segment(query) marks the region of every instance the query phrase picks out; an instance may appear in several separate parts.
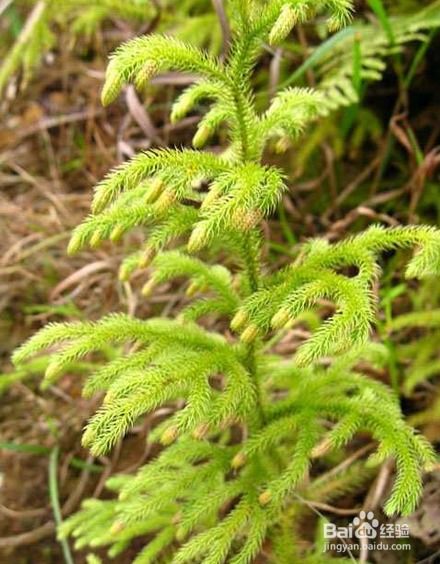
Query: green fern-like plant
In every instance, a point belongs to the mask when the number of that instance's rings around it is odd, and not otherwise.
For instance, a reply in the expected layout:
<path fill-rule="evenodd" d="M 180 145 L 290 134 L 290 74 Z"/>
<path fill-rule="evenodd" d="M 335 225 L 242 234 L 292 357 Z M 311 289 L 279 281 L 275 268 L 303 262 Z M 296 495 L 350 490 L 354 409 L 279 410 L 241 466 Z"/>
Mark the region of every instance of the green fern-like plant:
<path fill-rule="evenodd" d="M 406 395 L 410 395 L 418 384 L 431 378 L 437 376 L 440 372 L 440 361 L 438 357 L 439 348 L 438 346 L 440 334 L 440 310 L 436 309 L 437 310 L 417 311 L 401 315 L 392 320 L 389 324 L 389 331 L 400 331 L 421 329 L 426 333 L 410 342 L 399 344 L 396 351 L 399 358 L 404 365 L 410 361 L 409 366 L 406 368 L 403 386 L 403 390 Z"/>
<path fill-rule="evenodd" d="M 384 28 L 381 23 L 357 21 L 329 38 L 321 45 L 311 50 L 309 58 L 285 81 L 286 85 L 297 84 L 306 72 L 311 69 L 314 71 L 318 90 L 326 96 L 320 112 L 324 116 L 339 108 L 348 106 L 359 101 L 362 84 L 381 80 L 386 69 L 388 59 L 402 52 L 405 45 L 413 43 L 428 43 L 431 34 L 440 27 L 440 2 L 435 0 L 426 7 L 421 7 L 409 13 L 387 17 L 388 25 Z"/>
<path fill-rule="evenodd" d="M 280 91 L 263 114 L 256 112 L 251 77 L 264 43 L 282 41 L 295 24 L 325 12 L 331 29 L 344 25 L 353 14 L 350 0 L 275 0 L 264 2 L 235 0 L 229 3 L 232 37 L 228 57 L 223 61 L 181 40 L 163 34 L 140 37 L 123 45 L 112 55 L 102 96 L 104 105 L 115 100 L 126 83 L 134 83 L 140 91 L 157 72 L 171 69 L 198 75 L 200 79 L 181 94 L 172 108 L 172 120 L 180 120 L 203 100 L 211 105 L 199 123 L 192 149 L 170 148 L 141 153 L 109 174 L 96 188 L 91 215 L 74 232 L 68 249 L 72 254 L 87 245 L 97 246 L 107 238 L 116 241 L 138 225 L 147 233 L 145 246 L 122 262 L 120 276 L 126 281 L 136 269 L 151 267 L 151 275 L 142 292 L 147 296 L 159 285 L 177 277 L 189 279 L 188 301 L 176 319 L 141 319 L 113 313 L 98 322 L 49 324 L 14 353 L 17 366 L 42 350 L 55 348 L 43 382 L 47 387 L 89 353 L 120 345 L 122 354 L 87 377 L 84 395 L 104 392 L 103 405 L 87 424 L 82 443 L 96 455 L 106 454 L 141 417 L 167 403 L 175 406 L 173 413 L 156 427 L 148 440 L 162 442 L 163 451 L 134 475 L 115 476 L 107 483 L 116 496 L 108 501 L 87 500 L 81 511 L 67 520 L 58 534 L 75 536 L 77 548 L 109 546 L 109 556 L 114 557 L 140 536 L 146 545 L 134 560 L 135 564 L 164 561 L 244 564 L 254 561 L 266 538 L 271 542 L 270 558 L 277 563 L 294 561 L 293 538 L 296 496 L 316 459 L 341 450 L 360 431 L 368 431 L 378 444 L 370 465 L 393 456 L 397 465 L 394 486 L 385 507 L 387 514 L 407 514 L 415 508 L 422 489 L 422 473 L 435 459 L 430 445 L 405 423 L 396 397 L 387 387 L 362 373 L 360 361 L 376 364 L 383 361 L 384 349 L 368 339 L 376 316 L 373 286 L 377 284 L 381 252 L 416 248 L 405 273 L 409 278 L 440 275 L 440 230 L 419 226 L 384 229 L 380 225 L 333 245 L 321 238 L 298 245 L 296 259 L 281 271 L 270 272 L 263 259 L 262 220 L 273 212 L 286 188 L 284 172 L 261 161 L 268 140 L 297 136 L 321 113 L 323 95 L 311 89 L 291 88 Z M 324 300 L 334 303 L 334 311 L 288 359 L 271 351 L 271 342 Z M 201 150 L 220 128 L 228 134 L 229 145 L 222 154 Z M 210 318 L 210 331 L 203 327 L 206 316 Z M 126 343 L 137 345 L 127 351 Z"/>
<path fill-rule="evenodd" d="M 57 30 L 67 28 L 72 40 L 81 37 L 88 39 L 96 33 L 107 19 L 120 19 L 136 25 L 157 19 L 161 28 L 167 29 L 172 27 L 175 32 L 183 37 L 192 35 L 201 45 L 208 44 L 214 51 L 219 49 L 221 44 L 221 35 L 215 26 L 215 14 L 206 9 L 207 0 L 188 0 L 177 5 L 170 1 L 158 4 L 150 0 L 37 0 L 16 0 L 13 7 L 27 16 L 19 35 L 4 55 L 0 68 L 0 95 L 10 78 L 22 70 L 22 85 L 26 86 L 45 54 L 57 45 Z"/>
<path fill-rule="evenodd" d="M 111 16 L 139 22 L 145 21 L 148 14 L 149 1 L 143 0 L 130 0 L 122 2 L 118 0 L 96 0 L 89 2 L 82 0 L 64 0 L 60 2 L 56 0 L 41 0 L 37 2 L 26 0 L 21 0 L 13 7 L 29 14 L 15 42 L 4 56 L 0 69 L 0 93 L 2 92 L 11 76 L 22 68 L 24 86 L 28 82 L 44 54 L 56 45 L 55 25 L 70 26 L 74 35 L 80 34 L 91 35 L 100 25 L 103 21 Z"/>

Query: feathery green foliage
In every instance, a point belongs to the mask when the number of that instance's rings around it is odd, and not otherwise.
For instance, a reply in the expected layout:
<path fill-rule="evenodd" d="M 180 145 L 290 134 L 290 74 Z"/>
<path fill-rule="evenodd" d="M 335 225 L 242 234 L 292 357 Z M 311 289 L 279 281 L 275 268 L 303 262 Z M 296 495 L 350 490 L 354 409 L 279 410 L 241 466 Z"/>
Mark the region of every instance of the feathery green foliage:
<path fill-rule="evenodd" d="M 320 114 L 325 115 L 341 107 L 348 106 L 358 101 L 362 84 L 380 80 L 387 67 L 387 60 L 400 52 L 405 44 L 428 41 L 430 32 L 440 28 L 440 2 L 436 0 L 424 8 L 420 8 L 411 13 L 389 17 L 389 26 L 392 31 L 392 36 L 378 23 L 357 21 L 329 38 L 322 44 L 312 51 L 305 63 L 286 80 L 286 84 L 296 84 L 308 69 L 313 69 L 318 90 L 324 94 L 324 102 L 320 109 Z"/>
<path fill-rule="evenodd" d="M 263 114 L 257 112 L 252 95 L 252 73 L 264 44 L 283 40 L 295 24 L 325 12 L 331 29 L 344 25 L 353 13 L 349 0 L 275 0 L 263 3 L 248 0 L 229 3 L 233 41 L 225 61 L 180 40 L 160 34 L 139 38 L 121 46 L 111 58 L 102 97 L 105 105 L 114 100 L 128 81 L 142 90 L 155 73 L 171 69 L 198 75 L 199 81 L 180 96 L 171 112 L 174 120 L 182 118 L 203 98 L 211 103 L 194 136 L 194 149 L 161 149 L 142 153 L 112 172 L 97 186 L 91 214 L 75 231 L 68 250 L 73 253 L 87 245 L 96 246 L 106 239 L 117 240 L 133 227 L 142 226 L 147 234 L 144 248 L 123 262 L 120 278 L 127 279 L 135 269 L 151 265 L 152 273 L 143 293 L 175 277 L 189 278 L 189 303 L 177 319 L 139 319 L 116 313 L 96 322 L 48 325 L 15 352 L 14 361 L 19 365 L 42 350 L 54 349 L 43 383 L 50 386 L 73 364 L 111 344 L 120 346 L 122 354 L 86 378 L 84 394 L 105 393 L 102 406 L 90 420 L 82 441 L 96 455 L 105 454 L 144 415 L 167 403 L 175 406 L 174 413 L 157 426 L 149 440 L 159 440 L 166 448 L 135 475 L 116 476 L 107 483 L 117 496 L 109 501 L 90 500 L 61 527 L 60 536 L 74 535 L 77 548 L 109 546 L 109 557 L 117 556 L 136 536 L 148 540 L 133 562 L 156 562 L 163 556 L 177 564 L 190 562 L 246 564 L 254 561 L 267 537 L 274 545 L 274 562 L 288 562 L 295 515 L 296 492 L 301 491 L 314 460 L 343 449 L 359 431 L 369 432 L 378 445 L 371 464 L 394 457 L 397 477 L 385 508 L 388 514 L 412 512 L 422 490 L 422 473 L 435 459 L 430 445 L 405 423 L 396 397 L 388 387 L 363 374 L 360 361 L 375 365 L 384 361 L 385 350 L 368 339 L 376 316 L 373 289 L 380 272 L 380 253 L 408 248 L 416 253 L 408 261 L 407 276 L 420 278 L 440 275 L 440 230 L 417 226 L 388 229 L 378 226 L 333 245 L 321 238 L 299 245 L 294 263 L 272 274 L 263 266 L 261 220 L 273 213 L 286 186 L 283 172 L 261 161 L 268 140 L 295 136 L 319 115 L 323 95 L 307 88 L 281 90 Z M 334 314 L 322 323 L 290 360 L 267 352 L 264 340 L 318 305 L 325 299 L 334 303 Z M 201 150 L 220 127 L 228 133 L 229 145 L 221 155 Z M 220 248 L 229 255 L 228 267 L 193 256 L 203 249 L 215 256 Z M 197 321 L 208 313 L 217 331 L 208 331 Z M 324 480 L 309 495 L 327 495 Z M 225 329 L 225 317 L 240 340 Z"/>
<path fill-rule="evenodd" d="M 191 37 L 201 46 L 207 45 L 214 51 L 219 51 L 221 43 L 221 35 L 215 24 L 215 15 L 205 8 L 211 4 L 205 0 L 188 0 L 177 4 L 171 1 L 158 3 L 148 0 L 15 0 L 14 9 L 28 16 L 21 31 L 0 65 L 0 94 L 11 77 L 21 69 L 23 73 L 22 85 L 26 85 L 46 53 L 56 46 L 56 32 L 60 29 L 68 28 L 73 40 L 81 37 L 90 38 L 109 19 L 120 19 L 136 25 L 156 19 L 160 20 L 161 27 L 170 28 L 183 38 Z"/>
<path fill-rule="evenodd" d="M 423 330 L 423 334 L 410 342 L 397 344 L 396 354 L 402 364 L 406 364 L 410 360 L 410 364 L 405 371 L 405 376 L 403 384 L 403 391 L 409 396 L 416 386 L 422 382 L 439 375 L 440 373 L 440 359 L 438 358 L 440 331 L 440 309 L 428 311 L 417 311 L 401 315 L 395 318 L 389 323 L 388 328 L 389 332 L 403 332 L 416 329 Z"/>
<path fill-rule="evenodd" d="M 141 22 L 154 13 L 148 0 L 129 0 L 123 2 L 119 0 L 96 0 L 92 2 L 84 0 L 64 0 L 60 2 L 56 0 L 41 0 L 37 2 L 26 0 L 20 0 L 14 8 L 27 11 L 32 8 L 24 25 L 15 43 L 5 57 L 0 68 L 0 93 L 10 77 L 21 68 L 23 69 L 23 83 L 26 84 L 44 54 L 56 45 L 56 37 L 54 33 L 54 25 L 70 25 L 74 35 L 79 34 L 89 36 L 96 31 L 102 22 L 110 17 L 119 17 L 130 21 Z"/>

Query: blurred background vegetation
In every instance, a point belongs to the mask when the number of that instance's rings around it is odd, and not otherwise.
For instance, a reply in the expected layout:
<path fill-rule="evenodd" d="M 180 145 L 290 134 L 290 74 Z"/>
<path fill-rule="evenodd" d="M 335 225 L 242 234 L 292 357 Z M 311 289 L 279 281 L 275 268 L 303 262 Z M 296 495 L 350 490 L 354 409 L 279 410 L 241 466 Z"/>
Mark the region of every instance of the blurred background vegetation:
<path fill-rule="evenodd" d="M 106 478 L 116 471 L 135 469 L 152 454 L 145 440 L 153 418 L 144 421 L 118 445 L 111 457 L 94 460 L 79 446 L 81 430 L 97 401 L 81 399 L 77 370 L 43 395 L 33 377 L 42 372 L 47 359 L 41 358 L 19 373 L 12 370 L 9 359 L 11 350 L 42 325 L 50 321 L 98 317 L 111 311 L 127 311 L 144 317 L 162 311 L 171 294 L 176 308 L 184 298 L 184 289 L 173 283 L 146 300 L 139 295 L 145 277 L 140 273 L 129 282 L 117 282 L 119 259 L 140 241 L 136 234 L 128 236 L 119 247 L 107 246 L 67 259 L 65 249 L 70 231 L 88 213 L 92 187 L 108 169 L 144 148 L 168 145 L 189 145 L 198 118 L 190 116 L 175 126 L 168 119 L 171 102 L 191 77 L 168 73 L 155 78 L 142 99 L 129 87 L 116 105 L 102 109 L 99 99 L 108 53 L 124 40 L 159 29 L 191 41 L 221 56 L 227 48 L 228 28 L 227 4 L 217 0 L 63 0 L 0 0 L 0 373 L 0 562 L 62 562 L 61 550 L 54 538 L 53 510 L 56 496 L 64 516 L 75 510 L 84 496 L 101 495 Z M 280 49 L 267 48 L 256 75 L 255 92 L 261 110 L 280 85 L 310 85 L 325 91 L 327 103 L 320 120 L 294 145 L 279 141 L 266 155 L 267 161 L 278 164 L 288 173 L 290 189 L 279 212 L 264 226 L 272 240 L 265 252 L 268 263 L 279 266 L 287 262 L 296 243 L 317 234 L 335 241 L 377 222 L 392 225 L 414 223 L 439 224 L 440 111 L 440 1 L 372 0 L 358 2 L 355 23 L 330 37 L 320 21 L 298 28 Z M 440 326 L 440 287 L 438 282 L 404 281 L 399 257 L 390 254 L 385 265 L 385 282 L 378 297 L 383 314 L 376 328 L 376 338 L 385 342 L 390 354 L 386 367 L 371 371 L 371 377 L 389 383 L 399 395 L 408 419 L 437 446 L 440 441 L 439 348 Z M 440 473 L 437 469 L 426 478 L 425 494 L 419 511 L 410 517 L 412 550 L 404 554 L 386 553 L 387 562 L 440 561 Z M 386 466 L 337 500 L 344 508 L 359 507 L 368 496 L 379 507 L 393 469 Z M 290 331 L 277 346 L 287 354 L 315 322 L 311 318 Z M 304 544 L 312 548 L 318 541 L 305 524 Z M 344 519 L 344 512 L 327 506 L 331 520 Z M 373 562 L 386 561 L 381 553 L 362 556 Z M 354 454 L 368 445 L 368 439 L 352 446 Z M 47 470 L 56 465 L 58 480 Z M 216 141 L 220 149 L 223 142 L 221 131 Z"/>

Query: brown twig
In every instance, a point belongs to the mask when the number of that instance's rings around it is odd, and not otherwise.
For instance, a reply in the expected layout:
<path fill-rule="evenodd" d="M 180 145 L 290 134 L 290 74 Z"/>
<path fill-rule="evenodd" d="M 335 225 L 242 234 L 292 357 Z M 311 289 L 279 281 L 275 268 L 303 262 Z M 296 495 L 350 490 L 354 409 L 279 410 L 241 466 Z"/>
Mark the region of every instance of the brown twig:
<path fill-rule="evenodd" d="M 218 17 L 222 32 L 223 44 L 223 56 L 226 56 L 230 46 L 231 38 L 231 32 L 229 23 L 224 6 L 223 0 L 211 0 Z"/>
<path fill-rule="evenodd" d="M 372 160 L 364 170 L 338 194 L 333 203 L 328 209 L 323 216 L 323 220 L 328 220 L 342 203 L 357 189 L 359 185 L 365 181 L 370 175 L 376 169 L 380 162 L 380 158 L 376 156 L 376 158 Z"/>
<path fill-rule="evenodd" d="M 281 63 L 283 56 L 283 49 L 279 47 L 275 49 L 270 65 L 269 70 L 269 99 L 271 99 L 275 96 L 278 86 L 280 78 L 281 67 Z"/>
<path fill-rule="evenodd" d="M 345 509 L 336 507 L 325 503 L 315 501 L 307 500 L 307 504 L 312 507 L 319 509 L 323 511 L 334 513 L 334 514 L 343 516 L 358 515 L 362 508 L 349 508 Z"/>
<path fill-rule="evenodd" d="M 376 479 L 366 497 L 363 506 L 364 511 L 372 510 L 376 509 L 380 502 L 387 487 L 390 475 L 394 466 L 394 460 L 387 460 L 382 466 Z M 360 553 L 359 560 L 360 564 L 366 563 L 368 558 L 369 550 L 367 543 L 362 543 Z"/>
<path fill-rule="evenodd" d="M 128 108 L 131 115 L 136 122 L 141 128 L 149 140 L 154 142 L 159 145 L 163 145 L 164 142 L 159 135 L 146 109 L 140 102 L 134 87 L 131 85 L 127 87 L 125 96 Z"/>
<path fill-rule="evenodd" d="M 24 533 L 8 537 L 0 538 L 0 548 L 12 548 L 36 543 L 50 536 L 54 533 L 55 529 L 55 525 L 51 520 L 45 524 L 31 531 Z"/>
<path fill-rule="evenodd" d="M 1 504 L 0 505 L 0 512 L 6 516 L 13 519 L 20 519 L 34 517 L 38 517 L 43 515 L 47 513 L 48 509 L 46 508 L 40 508 L 25 510 L 21 510 L 19 511 L 11 509 Z"/>

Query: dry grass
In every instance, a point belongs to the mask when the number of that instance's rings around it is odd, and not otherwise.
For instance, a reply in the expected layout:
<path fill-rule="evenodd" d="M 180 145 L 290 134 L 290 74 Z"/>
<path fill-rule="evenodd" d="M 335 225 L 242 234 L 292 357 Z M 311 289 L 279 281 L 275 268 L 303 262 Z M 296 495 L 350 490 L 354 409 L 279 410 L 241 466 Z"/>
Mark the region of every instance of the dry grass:
<path fill-rule="evenodd" d="M 177 128 L 169 124 L 166 111 L 182 81 L 172 74 L 158 79 L 162 87 L 150 95 L 151 116 L 139 102 L 132 90 L 128 90 L 125 102 L 103 111 L 99 101 L 99 91 L 107 53 L 111 46 L 130 35 L 126 28 L 117 33 L 102 34 L 88 50 L 87 62 L 80 45 L 75 52 L 62 48 L 53 65 L 45 65 L 28 89 L 3 104 L 0 126 L 0 339 L 0 372 L 11 370 L 9 359 L 11 350 L 47 321 L 81 317 L 95 319 L 110 311 L 123 310 L 146 317 L 169 300 L 168 287 L 148 303 L 141 299 L 136 289 L 142 284 L 142 274 L 129 284 L 116 282 L 118 264 L 125 251 L 139 240 L 140 234 L 131 235 L 121 246 L 104 246 L 99 250 L 68 258 L 65 251 L 70 231 L 89 211 L 92 187 L 109 168 L 142 148 L 188 140 L 195 121 L 192 117 Z M 43 395 L 32 380 L 29 385 L 18 383 L 0 400 L 0 442 L 11 444 L 30 444 L 49 449 L 58 443 L 61 447 L 59 475 L 60 501 L 66 515 L 76 508 L 84 496 L 101 494 L 106 476 L 115 471 L 137 468 L 149 455 L 145 437 L 152 418 L 128 435 L 109 457 L 94 462 L 79 446 L 82 427 L 98 402 L 81 400 L 78 376 L 71 374 Z M 54 528 L 47 483 L 48 454 L 25 454 L 5 450 L 0 456 L 0 474 L 3 478 L 0 497 L 0 562 L 61 562 L 61 551 L 54 538 Z M 318 177 L 295 185 L 295 195 L 286 197 L 287 223 L 298 223 L 306 236 L 327 231 L 330 238 L 338 238 L 356 222 L 379 220 L 392 224 L 396 221 L 381 208 L 394 198 L 421 198 L 416 166 L 408 173 L 409 183 L 372 195 L 369 201 L 349 212 L 340 209 L 347 198 L 376 173 L 380 165 L 381 147 L 374 147 L 369 164 L 364 161 L 349 164 L 350 174 L 345 188 L 338 189 L 331 208 L 318 221 L 314 215 L 316 201 L 322 199 L 321 186 L 333 185 L 337 158 L 330 148 L 323 145 Z M 288 353 L 305 334 L 290 332 L 278 345 L 280 351 Z M 284 241 L 286 224 L 273 221 L 266 226 L 274 240 Z M 72 466 L 72 456 L 103 467 L 100 474 Z M 439 133 L 434 127 L 429 143 L 432 150 Z M 173 287 L 174 305 L 181 297 Z M 128 555 L 117 562 L 130 562 Z M 275 254 L 273 261 L 286 260 Z"/>

